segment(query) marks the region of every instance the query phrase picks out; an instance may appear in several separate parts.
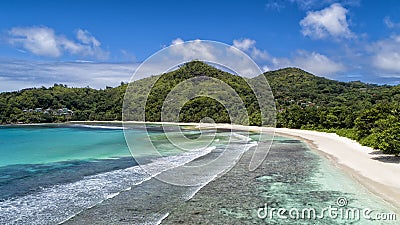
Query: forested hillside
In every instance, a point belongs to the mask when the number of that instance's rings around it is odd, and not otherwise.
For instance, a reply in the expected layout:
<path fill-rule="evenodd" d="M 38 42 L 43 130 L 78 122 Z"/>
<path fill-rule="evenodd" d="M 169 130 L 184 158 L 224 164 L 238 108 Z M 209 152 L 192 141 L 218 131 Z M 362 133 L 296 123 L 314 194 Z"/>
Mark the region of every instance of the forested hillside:
<path fill-rule="evenodd" d="M 122 84 L 115 88 L 107 88 L 103 90 L 98 90 L 87 87 L 85 88 L 70 88 L 64 85 L 56 84 L 52 87 L 48 88 L 47 87 L 26 89 L 20 91 L 4 93 L 0 93 L 0 123 L 6 124 L 13 123 L 39 123 L 64 122 L 68 120 L 121 120 L 122 103 L 127 84 Z"/>
<path fill-rule="evenodd" d="M 277 114 L 277 127 L 281 127 L 318 130 L 338 133 L 339 135 L 348 137 L 357 140 L 362 144 L 376 149 L 380 149 L 387 153 L 400 154 L 400 85 L 395 86 L 367 84 L 360 82 L 340 82 L 318 77 L 296 68 L 289 68 L 265 73 L 274 94 L 276 100 Z"/>
<path fill-rule="evenodd" d="M 266 76 L 274 95 L 277 112 L 277 127 L 312 129 L 334 132 L 359 141 L 363 144 L 382 150 L 388 153 L 400 153 L 400 85 L 394 86 L 366 84 L 361 82 L 339 82 L 316 76 L 296 68 L 288 68 L 269 72 L 259 76 Z M 128 84 L 123 84 L 114 88 L 109 87 L 103 90 L 96 90 L 88 87 L 84 88 L 72 88 L 57 84 L 49 88 L 34 88 L 0 94 L 0 124 L 19 123 L 62 122 L 69 120 L 121 120 L 124 95 Z M 261 124 L 258 106 L 254 95 L 251 91 L 244 78 L 221 71 L 204 63 L 195 61 L 185 64 L 177 70 L 165 74 L 136 81 L 132 84 L 136 90 L 132 95 L 132 99 L 136 101 L 142 101 L 147 97 L 141 95 L 151 83 L 152 79 L 157 79 L 161 76 L 152 89 L 146 105 L 146 121 L 159 121 L 162 104 L 167 95 L 176 85 L 185 80 L 196 76 L 216 78 L 223 81 L 231 86 L 243 101 L 250 119 L 248 124 L 253 125 Z M 202 117 L 209 116 L 217 122 L 231 122 L 227 112 L 221 104 L 211 98 L 199 97 L 187 102 L 181 111 L 179 119 L 183 122 L 198 122 Z"/>
<path fill-rule="evenodd" d="M 167 95 L 176 91 L 173 104 L 180 105 L 176 103 L 185 103 L 181 112 L 176 112 L 179 116 L 179 121 L 184 122 L 199 122 L 201 118 L 208 117 L 212 118 L 215 122 L 224 123 L 228 123 L 233 122 L 238 124 L 251 125 L 261 125 L 261 121 L 260 108 L 255 95 L 249 85 L 253 85 L 256 80 L 249 80 L 217 69 L 202 62 L 194 61 L 181 66 L 177 70 L 157 76 L 137 81 L 130 85 L 127 95 L 126 100 L 132 103 L 125 112 L 127 114 L 132 111 L 137 112 L 138 103 L 147 98 L 145 114 L 147 121 L 161 121 L 161 111 L 163 104 L 166 100 Z M 271 97 L 264 99 L 270 103 L 263 105 L 268 105 L 274 112 L 264 117 L 276 118 L 274 100 L 271 92 L 266 91 L 266 95 L 270 94 Z M 143 120 L 140 113 L 132 113 L 126 116 L 125 120 Z M 233 115 L 240 111 L 248 115 L 250 121 L 246 121 L 246 115 Z M 263 121 L 263 124 L 275 125 L 274 121 L 270 120 L 268 121 Z M 244 111 L 241 111 L 239 100 L 244 103 Z M 225 108 L 233 109 L 230 116 Z M 201 92 L 202 97 L 195 97 L 197 92 Z M 152 79 L 158 79 L 151 88 Z M 169 121 L 168 118 L 163 117 L 163 121 Z M 149 96 L 143 96 L 149 92 Z M 224 88 L 223 83 L 228 85 Z M 218 98 L 221 102 L 214 100 Z M 227 87 L 232 88 L 229 91 Z M 130 104 L 126 101 L 126 105 Z M 264 108 L 264 112 L 268 113 Z M 211 98 L 212 95 L 215 99 Z"/>
<path fill-rule="evenodd" d="M 289 68 L 265 73 L 274 94 L 276 101 L 276 105 L 279 112 L 278 126 L 282 127 L 299 128 L 345 128 L 354 127 L 356 119 L 362 111 L 379 105 L 387 105 L 400 102 L 400 86 L 381 86 L 359 82 L 339 82 L 316 76 L 296 68 Z"/>

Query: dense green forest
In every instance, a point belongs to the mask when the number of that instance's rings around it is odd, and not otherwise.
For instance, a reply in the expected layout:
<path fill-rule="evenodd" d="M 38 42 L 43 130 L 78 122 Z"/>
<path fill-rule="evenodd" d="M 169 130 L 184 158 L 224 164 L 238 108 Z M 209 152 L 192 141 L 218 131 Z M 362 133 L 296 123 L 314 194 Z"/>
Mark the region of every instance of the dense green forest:
<path fill-rule="evenodd" d="M 32 88 L 14 92 L 0 93 L 0 123 L 6 124 L 13 123 L 41 123 L 64 122 L 68 120 L 121 120 L 122 103 L 127 84 L 122 84 L 115 88 L 107 88 L 103 90 L 98 90 L 87 87 L 85 88 L 70 88 L 64 85 L 55 84 L 52 88 Z M 65 109 L 71 110 L 65 112 L 61 109 Z"/>
<path fill-rule="evenodd" d="M 387 153 L 400 154 L 400 85 L 395 86 L 367 84 L 358 81 L 354 82 L 340 82 L 316 76 L 296 68 L 287 68 L 259 75 L 266 76 L 275 98 L 276 114 L 276 127 L 282 127 L 319 130 L 336 133 L 356 140 L 365 145 L 382 150 Z M 12 92 L 0 93 L 0 124 L 23 123 L 62 122 L 70 120 L 121 120 L 124 95 L 128 85 L 122 83 L 118 87 L 99 90 L 88 88 L 72 88 L 59 84 L 49 88 L 33 88 Z M 154 79 L 158 79 L 150 92 L 146 105 L 146 121 L 160 121 L 162 104 L 170 91 L 181 82 L 190 78 L 203 77 L 210 77 L 223 81 L 233 88 L 245 105 L 250 119 L 246 124 L 254 125 L 271 124 L 273 121 L 261 121 L 260 112 L 255 96 L 248 85 L 251 80 L 236 76 L 220 70 L 201 62 L 194 61 L 186 64 L 174 71 L 136 81 L 129 86 L 136 91 L 130 92 L 133 101 L 143 101 L 147 97 L 142 95 L 150 86 Z M 228 114 L 223 105 L 211 98 L 201 97 L 196 97 L 185 104 L 179 115 L 179 120 L 183 122 L 197 122 L 206 116 L 217 122 L 231 122 Z M 136 119 L 134 109 L 129 118 Z M 229 98 L 228 92 L 221 98 Z"/>
<path fill-rule="evenodd" d="M 278 111 L 277 116 L 277 127 L 281 127 L 318 130 L 329 132 L 334 132 L 342 136 L 346 136 L 359 142 L 364 145 L 379 149 L 386 153 L 395 154 L 400 154 L 400 85 L 394 86 L 384 85 L 366 84 L 358 81 L 354 82 L 339 82 L 316 76 L 296 68 L 289 68 L 265 73 L 274 94 Z"/>
<path fill-rule="evenodd" d="M 181 111 L 174 114 L 179 114 L 179 122 L 199 122 L 199 119 L 206 116 L 211 118 L 216 122 L 223 123 L 227 123 L 231 122 L 239 124 L 252 125 L 261 125 L 261 120 L 260 109 L 257 99 L 250 86 L 254 81 L 219 70 L 202 62 L 194 61 L 185 64 L 181 66 L 177 70 L 157 76 L 137 81 L 131 84 L 126 92 L 125 101 L 125 116 L 124 120 L 143 120 L 139 107 L 147 97 L 146 105 L 142 104 L 145 109 L 145 121 L 161 121 L 161 113 L 163 104 L 167 99 L 167 95 L 176 92 L 172 104 L 179 105 L 179 103 L 185 103 Z M 266 98 L 265 101 L 270 101 L 269 108 L 273 113 L 264 117 L 274 120 L 263 121 L 263 124 L 275 125 L 275 106 L 272 92 L 270 92 L 270 98 Z M 167 116 L 163 121 L 177 121 Z M 224 108 L 233 109 L 229 115 Z M 244 103 L 243 107 L 244 111 L 240 109 L 240 101 Z M 222 83 L 226 83 L 231 89 L 224 87 Z M 203 96 L 195 97 L 199 91 Z M 262 110 L 267 114 L 267 107 Z M 221 102 L 214 100 L 211 96 L 221 101 Z M 245 120 L 249 117 L 250 121 Z M 148 97 L 144 95 L 148 93 Z M 235 99 L 235 94 L 238 95 Z"/>

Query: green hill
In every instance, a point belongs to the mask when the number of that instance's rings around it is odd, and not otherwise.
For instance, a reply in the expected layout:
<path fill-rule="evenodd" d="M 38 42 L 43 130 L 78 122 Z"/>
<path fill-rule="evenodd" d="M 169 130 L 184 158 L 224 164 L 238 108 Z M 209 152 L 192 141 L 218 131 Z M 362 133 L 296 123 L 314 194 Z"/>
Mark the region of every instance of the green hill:
<path fill-rule="evenodd" d="M 270 84 L 275 99 L 267 99 L 269 107 L 276 107 L 276 126 L 281 127 L 322 130 L 334 132 L 357 140 L 366 145 L 392 153 L 398 153 L 400 148 L 400 106 L 400 85 L 395 86 L 367 84 L 358 81 L 354 82 L 340 82 L 316 76 L 296 68 L 288 68 L 269 72 L 259 76 L 265 76 Z M 32 88 L 14 92 L 0 93 L 0 124 L 19 123 L 62 122 L 69 120 L 122 120 L 121 116 L 124 94 L 129 85 L 123 83 L 119 86 L 114 88 L 107 87 L 103 90 L 96 90 L 88 87 L 84 88 L 70 88 L 64 85 L 55 85 L 49 88 Z M 249 122 L 239 115 L 232 122 L 253 125 L 272 125 L 274 120 L 261 121 L 260 110 L 254 94 L 247 83 L 256 83 L 258 78 L 246 79 L 220 70 L 199 61 L 193 61 L 186 64 L 174 71 L 136 81 L 130 85 L 126 104 L 141 105 L 146 98 L 145 93 L 150 90 L 152 82 L 158 79 L 151 90 L 146 103 L 146 121 L 160 121 L 162 105 L 169 93 L 183 81 L 190 79 L 181 90 L 181 96 L 190 95 L 190 87 L 197 87 L 196 79 L 215 79 L 223 81 L 231 87 L 245 105 L 245 111 L 249 116 Z M 218 122 L 231 122 L 226 107 L 237 107 L 237 101 L 231 93 L 222 91 L 210 84 L 208 88 L 210 93 L 214 91 L 219 94 L 219 98 L 225 101 L 225 106 L 209 97 L 196 97 L 186 102 L 179 115 L 179 120 L 183 122 L 196 122 L 205 117 L 209 117 Z M 135 120 L 143 120 L 138 110 L 133 107 L 129 112 L 125 112 L 126 119 Z M 270 113 L 267 118 L 275 118 L 275 113 Z"/>
<path fill-rule="evenodd" d="M 144 93 L 151 88 L 146 104 L 146 121 L 161 121 L 161 109 L 165 101 L 168 94 L 172 91 L 176 92 L 174 99 L 174 104 L 185 103 L 181 112 L 174 112 L 179 115 L 180 122 L 199 122 L 201 118 L 208 117 L 212 118 L 215 122 L 226 123 L 233 122 L 238 124 L 253 125 L 261 125 L 260 108 L 255 95 L 252 90 L 249 84 L 253 84 L 256 80 L 246 80 L 245 78 L 222 71 L 199 61 L 194 61 L 184 64 L 177 70 L 157 76 L 136 81 L 128 88 L 125 105 L 130 109 L 125 112 L 126 117 L 125 120 L 143 120 L 142 114 L 137 107 L 141 105 L 146 97 Z M 272 97 L 265 100 L 269 101 L 270 110 L 263 109 L 264 111 L 275 111 L 274 100 Z M 194 90 L 198 90 L 204 96 L 192 98 L 190 97 L 195 95 Z M 264 124 L 275 125 L 273 120 L 264 121 Z M 224 108 L 232 109 L 230 115 L 235 118 L 228 117 L 228 111 Z M 167 118 L 163 117 L 163 121 L 173 121 L 173 118 L 168 118 L 167 114 Z M 152 88 L 150 87 L 153 79 L 158 79 Z M 222 82 L 227 84 L 232 90 L 222 86 Z M 275 114 L 273 113 L 266 117 L 275 119 Z M 220 100 L 220 102 L 205 96 L 210 96 Z M 240 101 L 244 102 L 244 108 L 241 108 Z M 246 121 L 246 112 L 251 121 Z M 240 98 L 235 98 L 236 93 Z M 178 87 L 180 90 L 173 90 Z"/>
<path fill-rule="evenodd" d="M 342 136 L 346 136 L 359 142 L 364 145 L 385 151 L 383 152 L 400 154 L 400 85 L 395 86 L 368 84 L 363 83 L 359 81 L 351 82 L 340 82 L 320 77 L 315 76 L 300 69 L 294 68 L 287 68 L 279 70 L 265 73 L 275 97 L 277 110 L 277 127 L 282 127 L 306 129 L 311 129 L 337 133 Z"/>
<path fill-rule="evenodd" d="M 356 117 L 364 110 L 375 106 L 395 103 L 400 101 L 400 86 L 381 86 L 373 84 L 366 84 L 358 81 L 352 82 L 340 82 L 320 77 L 315 76 L 300 69 L 294 68 L 289 68 L 265 73 L 274 94 L 276 101 L 277 109 L 279 112 L 278 126 L 294 128 L 346 128 L 353 127 Z M 295 118 L 300 115 L 303 118 Z"/>

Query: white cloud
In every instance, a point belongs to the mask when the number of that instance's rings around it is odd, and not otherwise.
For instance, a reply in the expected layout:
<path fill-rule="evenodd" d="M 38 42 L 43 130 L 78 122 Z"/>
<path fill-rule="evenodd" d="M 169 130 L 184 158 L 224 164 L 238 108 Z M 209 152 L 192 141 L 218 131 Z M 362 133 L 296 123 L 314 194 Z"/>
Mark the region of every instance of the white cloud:
<path fill-rule="evenodd" d="M 217 57 L 225 56 L 231 46 L 225 45 L 218 45 L 215 47 L 212 42 L 204 42 L 197 40 L 183 43 L 182 39 L 177 39 L 172 42 L 177 44 L 181 43 L 182 46 L 178 45 L 173 48 L 166 49 L 163 54 L 158 54 L 153 56 L 151 61 L 146 63 L 146 66 L 142 66 L 139 73 L 134 73 L 140 64 L 136 63 L 97 63 L 81 60 L 73 62 L 46 62 L 3 59 L 0 58 L 0 91 L 12 91 L 30 87 L 51 86 L 55 83 L 67 84 L 69 86 L 81 87 L 88 86 L 95 88 L 103 88 L 106 86 L 114 86 L 119 85 L 121 81 L 127 82 L 131 80 L 135 80 L 163 73 L 172 68 L 165 66 L 166 62 L 172 61 L 181 63 L 185 61 L 190 61 L 196 59 L 202 59 L 210 62 L 215 61 Z M 234 61 L 227 57 L 225 63 L 230 68 L 240 67 L 241 63 L 247 61 L 244 59 Z M 260 75 L 250 68 L 247 64 L 240 70 L 236 70 L 241 74 L 248 75 Z M 74 42 L 68 42 L 67 38 L 59 42 L 63 45 L 71 45 L 67 47 L 72 51 L 76 47 Z M 125 50 L 122 53 L 128 54 Z M 171 65 L 180 65 L 176 63 Z"/>
<path fill-rule="evenodd" d="M 161 50 L 156 54 L 153 55 L 145 61 L 145 65 L 141 65 L 140 69 L 135 73 L 135 77 L 140 78 L 146 77 L 152 74 L 158 74 L 167 72 L 175 68 L 183 63 L 195 60 L 199 60 L 213 64 L 219 65 L 241 76 L 252 77 L 261 74 L 261 70 L 246 54 L 234 47 L 223 43 L 212 41 L 202 40 L 184 41 L 179 38 L 171 41 L 171 45 Z M 147 73 L 150 69 L 153 73 Z M 143 73 L 143 69 L 147 71 Z"/>
<path fill-rule="evenodd" d="M 33 27 L 25 28 L 15 27 L 17 28 L 12 28 L 9 32 L 10 37 L 9 42 L 14 45 L 20 46 L 25 49 L 33 53 L 34 54 L 44 56 L 57 57 L 61 55 L 61 51 L 58 46 L 55 36 L 54 32 L 52 29 L 45 27 Z"/>
<path fill-rule="evenodd" d="M 293 64 L 301 68 L 314 74 L 320 75 L 324 75 L 328 76 L 342 71 L 345 70 L 345 66 L 342 64 L 334 61 L 322 54 L 316 52 L 312 52 L 300 51 L 297 56 L 293 59 Z"/>
<path fill-rule="evenodd" d="M 325 6 L 328 5 L 335 3 L 338 3 L 342 5 L 355 6 L 361 5 L 360 4 L 360 0 L 317 0 L 319 1 L 313 0 L 289 0 L 290 2 L 295 3 L 299 6 L 299 8 L 307 10 L 308 9 Z"/>
<path fill-rule="evenodd" d="M 268 65 L 264 65 L 263 67 L 262 65 L 262 71 L 265 72 L 271 71 L 271 70 Z"/>
<path fill-rule="evenodd" d="M 24 49 L 36 55 L 50 57 L 59 57 L 66 53 L 74 55 L 94 57 L 100 59 L 104 59 L 108 58 L 109 53 L 101 49 L 99 41 L 87 31 L 79 29 L 76 35 L 77 41 L 71 40 L 61 35 L 56 35 L 53 29 L 46 27 L 15 27 L 8 31 L 8 42 L 14 46 Z"/>
<path fill-rule="evenodd" d="M 250 55 L 253 59 L 258 60 L 256 59 L 266 60 L 269 58 L 269 54 L 265 51 L 259 49 L 255 47 L 256 41 L 248 38 L 243 38 L 245 39 L 239 39 L 233 40 L 233 46 L 245 52 L 250 54 Z"/>
<path fill-rule="evenodd" d="M 272 67 L 271 65 L 272 70 L 279 69 L 287 67 L 293 67 L 294 65 L 290 59 L 286 58 L 281 58 L 273 57 L 271 60 Z"/>
<path fill-rule="evenodd" d="M 82 42 L 82 43 L 91 45 L 97 47 L 101 45 L 101 43 L 86 30 L 79 29 L 77 32 L 77 39 Z"/>
<path fill-rule="evenodd" d="M 291 58 L 273 58 L 271 61 L 274 69 L 289 67 L 297 67 L 305 70 L 313 74 L 323 76 L 331 77 L 339 72 L 343 72 L 346 68 L 342 63 L 336 62 L 331 59 L 325 55 L 316 52 L 298 51 L 296 55 Z"/>
<path fill-rule="evenodd" d="M 253 48 L 250 54 L 251 54 L 251 55 L 254 59 L 258 59 L 267 60 L 269 58 L 269 54 L 265 51 L 255 48 Z"/>
<path fill-rule="evenodd" d="M 315 6 L 316 5 L 322 4 L 324 1 L 307 0 L 290 0 L 290 2 L 297 4 L 299 8 L 304 9 L 309 9 Z"/>
<path fill-rule="evenodd" d="M 170 43 L 173 45 L 175 45 L 175 47 L 171 48 L 171 54 L 175 56 L 179 56 L 183 58 L 183 60 L 189 61 L 197 59 L 207 59 L 210 61 L 214 61 L 215 59 L 213 52 L 214 51 L 213 46 L 206 42 L 197 39 L 197 40 L 186 42 L 179 38 L 177 38 Z M 185 45 L 182 44 L 185 43 Z"/>
<path fill-rule="evenodd" d="M 287 5 L 292 4 L 296 5 L 299 9 L 303 10 L 307 10 L 325 7 L 330 5 L 334 3 L 339 3 L 344 6 L 359 6 L 360 4 L 360 0 L 269 0 L 266 4 L 266 8 L 268 9 L 280 11 L 286 7 Z"/>
<path fill-rule="evenodd" d="M 270 0 L 266 3 L 265 7 L 268 9 L 280 11 L 280 10 L 285 8 L 285 5 L 283 1 L 275 0 Z"/>
<path fill-rule="evenodd" d="M 392 21 L 390 17 L 386 16 L 388 17 L 385 17 L 383 21 L 385 25 L 389 28 L 395 28 L 400 27 L 400 23 L 396 23 Z"/>
<path fill-rule="evenodd" d="M 17 60 L 0 60 L 0 92 L 7 91 L 12 91 L 30 87 L 51 86 L 55 83 L 67 84 L 68 86 L 81 87 L 89 86 L 95 88 L 104 88 L 107 86 L 115 86 L 119 85 L 121 81 L 128 82 L 131 78 L 135 69 L 137 68 L 138 64 L 106 63 L 94 63 L 86 61 L 72 62 L 45 62 Z"/>
<path fill-rule="evenodd" d="M 238 40 L 234 40 L 233 43 L 234 47 L 235 47 L 241 50 L 246 51 L 251 48 L 254 48 L 256 42 L 255 40 L 251 40 L 251 39 L 246 38 L 244 39 Z"/>
<path fill-rule="evenodd" d="M 298 67 L 305 70 L 317 75 L 331 76 L 346 69 L 344 65 L 341 63 L 336 62 L 324 55 L 316 52 L 298 51 L 293 57 L 287 58 L 279 58 L 270 56 L 265 50 L 260 50 L 255 47 L 256 42 L 257 41 L 245 38 L 247 39 L 235 40 L 233 42 L 233 46 L 250 54 L 254 58 L 263 59 L 261 60 L 262 66 L 262 71 L 264 72 L 276 69 L 288 67 Z"/>
<path fill-rule="evenodd" d="M 311 11 L 307 12 L 307 16 L 299 22 L 302 28 L 302 32 L 304 36 L 308 36 L 315 39 L 323 39 L 328 37 L 341 38 L 349 38 L 354 37 L 354 34 L 350 31 L 346 16 L 348 10 L 344 8 L 341 4 L 335 3 L 330 6 L 326 8 L 319 11 Z"/>
<path fill-rule="evenodd" d="M 181 38 L 176 38 L 178 39 L 174 39 L 171 43 L 172 45 L 181 44 L 184 42 Z"/>
<path fill-rule="evenodd" d="M 383 21 L 385 25 L 389 28 L 391 28 L 395 27 L 395 26 L 394 22 L 389 18 L 391 17 L 385 17 Z"/>
<path fill-rule="evenodd" d="M 334 61 L 322 54 L 316 52 L 298 51 L 293 57 L 289 58 L 282 58 L 272 57 L 264 50 L 260 50 L 255 47 L 256 41 L 246 38 L 247 39 L 235 40 L 233 42 L 233 46 L 250 54 L 252 58 L 261 59 L 263 65 L 261 69 L 265 72 L 274 69 L 289 67 L 298 67 L 302 69 L 306 70 L 314 74 L 321 75 L 330 76 L 341 71 L 345 70 L 345 66 L 342 64 Z"/>
<path fill-rule="evenodd" d="M 387 39 L 378 41 L 372 44 L 368 49 L 373 55 L 372 58 L 372 63 L 376 68 L 384 70 L 387 72 L 400 73 L 400 35 L 395 35 Z M 396 75 L 399 76 L 399 74 Z"/>

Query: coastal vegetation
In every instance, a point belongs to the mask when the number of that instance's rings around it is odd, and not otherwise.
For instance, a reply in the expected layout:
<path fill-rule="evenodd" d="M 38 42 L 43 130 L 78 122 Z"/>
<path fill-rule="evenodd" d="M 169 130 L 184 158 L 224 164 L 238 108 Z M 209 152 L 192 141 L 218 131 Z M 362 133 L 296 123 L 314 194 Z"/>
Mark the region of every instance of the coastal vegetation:
<path fill-rule="evenodd" d="M 347 137 L 357 141 L 364 145 L 381 150 L 386 153 L 399 155 L 400 151 L 400 85 L 394 86 L 370 84 L 363 83 L 359 81 L 351 82 L 340 82 L 316 76 L 296 68 L 288 68 L 265 73 L 274 94 L 276 100 L 277 114 L 277 127 L 281 127 L 316 130 L 337 133 L 338 135 Z"/>
<path fill-rule="evenodd" d="M 400 85 L 395 86 L 368 84 L 359 81 L 349 82 L 341 82 L 315 76 L 298 68 L 287 68 L 279 70 L 267 72 L 259 76 L 265 76 L 268 81 L 275 98 L 276 114 L 276 126 L 281 127 L 316 130 L 336 133 L 358 141 L 362 144 L 381 150 L 386 153 L 395 154 L 400 154 Z M 70 120 L 82 121 L 87 120 L 122 120 L 123 100 L 128 84 L 122 83 L 117 87 L 107 87 L 101 90 L 93 89 L 89 87 L 81 88 L 75 88 L 60 84 L 56 84 L 51 87 L 31 88 L 13 92 L 0 93 L 0 124 L 24 123 L 63 122 Z M 251 125 L 271 124 L 271 121 L 261 121 L 260 110 L 254 94 L 248 84 L 251 80 L 230 74 L 198 61 L 194 61 L 186 64 L 174 71 L 136 81 L 130 85 L 137 91 L 130 93 L 134 101 L 143 101 L 147 98 L 142 93 L 147 87 L 152 89 L 145 105 L 147 121 L 160 121 L 162 105 L 168 94 L 177 85 L 183 81 L 191 78 L 202 77 L 215 78 L 224 82 L 233 88 L 245 105 L 249 121 L 241 120 L 240 124 Z M 211 98 L 203 97 L 195 97 L 184 105 L 179 116 L 180 122 L 199 122 L 200 118 L 209 117 L 218 122 L 231 122 L 229 115 L 222 104 Z M 225 93 L 220 98 L 229 99 L 229 94 Z M 151 84 L 154 79 L 158 79 L 152 88 Z"/>
<path fill-rule="evenodd" d="M 25 89 L 20 91 L 3 93 L 0 94 L 0 123 L 6 124 L 15 123 L 41 123 L 64 122 L 68 120 L 121 120 L 122 103 L 124 94 L 127 84 L 123 84 L 114 88 L 107 88 L 103 90 L 98 90 L 87 87 L 83 88 L 71 88 L 60 84 L 56 84 L 52 87 L 48 88 L 43 87 L 39 88 L 33 88 Z M 72 111 L 69 115 L 64 114 L 44 113 L 47 111 L 53 111 L 65 108 Z"/>

